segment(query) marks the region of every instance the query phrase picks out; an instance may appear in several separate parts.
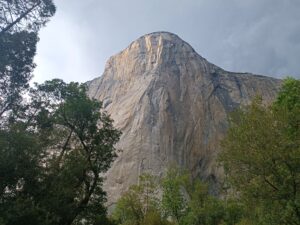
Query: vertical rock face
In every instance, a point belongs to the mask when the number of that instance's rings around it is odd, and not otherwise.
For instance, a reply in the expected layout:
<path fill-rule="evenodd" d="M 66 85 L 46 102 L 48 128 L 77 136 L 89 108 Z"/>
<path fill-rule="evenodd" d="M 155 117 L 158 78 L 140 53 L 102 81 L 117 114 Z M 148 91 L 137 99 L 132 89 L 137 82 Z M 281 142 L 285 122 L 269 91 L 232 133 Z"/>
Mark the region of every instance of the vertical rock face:
<path fill-rule="evenodd" d="M 105 109 L 113 118 L 115 126 L 123 132 L 121 139 L 117 147 L 122 150 L 109 171 L 105 183 L 105 188 L 108 193 L 109 202 L 113 203 L 132 184 L 136 183 L 140 174 L 149 171 L 156 175 L 162 175 L 169 163 L 176 163 L 191 170 L 193 174 L 216 184 L 223 172 L 216 166 L 215 158 L 220 150 L 219 143 L 225 132 L 227 127 L 226 119 L 229 112 L 242 104 L 248 104 L 256 94 L 261 94 L 264 100 L 269 102 L 275 97 L 280 85 L 280 80 L 268 77 L 243 73 L 234 73 L 228 72 L 210 63 L 195 52 L 193 48 L 174 34 L 163 32 L 156 32 L 141 37 L 120 53 L 112 57 L 108 61 L 103 75 L 89 82 L 89 96 L 102 101 Z"/>

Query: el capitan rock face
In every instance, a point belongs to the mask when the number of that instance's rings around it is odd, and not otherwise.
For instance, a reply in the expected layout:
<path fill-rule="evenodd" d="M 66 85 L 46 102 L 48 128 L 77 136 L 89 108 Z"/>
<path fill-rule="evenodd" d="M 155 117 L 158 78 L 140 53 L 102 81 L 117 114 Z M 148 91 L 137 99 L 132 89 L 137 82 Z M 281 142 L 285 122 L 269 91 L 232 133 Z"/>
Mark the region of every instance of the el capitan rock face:
<path fill-rule="evenodd" d="M 199 176 L 210 181 L 216 187 L 222 172 L 216 165 L 215 159 L 220 150 L 219 141 L 223 137 L 227 127 L 226 119 L 229 112 L 242 104 L 248 104 L 256 94 L 261 94 L 266 102 L 270 102 L 274 99 L 282 81 L 273 78 L 244 73 L 234 73 L 228 72 L 210 63 L 195 52 L 191 46 L 182 40 L 177 35 L 166 32 L 156 32 L 144 36 L 135 41 L 127 48 L 108 60 L 104 73 L 101 77 L 88 82 L 89 89 L 88 93 L 90 97 L 103 101 L 104 108 L 111 116 L 114 121 L 115 126 L 123 132 L 117 147 L 122 150 L 109 171 L 105 183 L 105 188 L 108 193 L 109 202 L 114 203 L 129 186 L 137 182 L 139 175 L 145 172 L 150 172 L 160 176 L 171 162 L 191 170 L 194 176 Z"/>

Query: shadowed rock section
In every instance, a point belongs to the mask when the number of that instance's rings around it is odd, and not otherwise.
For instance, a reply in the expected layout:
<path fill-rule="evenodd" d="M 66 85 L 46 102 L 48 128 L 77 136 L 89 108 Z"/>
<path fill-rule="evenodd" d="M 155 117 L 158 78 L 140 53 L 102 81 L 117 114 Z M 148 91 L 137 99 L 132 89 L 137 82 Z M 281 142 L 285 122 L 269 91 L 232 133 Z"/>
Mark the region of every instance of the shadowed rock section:
<path fill-rule="evenodd" d="M 195 52 L 193 48 L 174 34 L 163 32 L 156 32 L 144 36 L 135 41 L 127 48 L 108 60 L 104 73 L 101 77 L 88 82 L 90 97 L 103 101 L 105 109 L 113 118 L 115 126 L 123 132 L 118 148 L 122 150 L 107 174 L 105 185 L 110 203 L 114 203 L 125 190 L 132 184 L 137 183 L 139 175 L 145 172 L 150 172 L 156 175 L 161 175 L 169 163 L 176 163 L 191 170 L 194 176 L 199 176 L 211 182 L 212 192 L 217 188 L 218 181 L 222 174 L 222 170 L 217 168 L 215 160 L 216 156 L 220 150 L 219 143 L 225 133 L 227 126 L 226 118 L 229 112 L 242 104 L 248 104 L 256 94 L 261 94 L 266 102 L 272 101 L 275 97 L 280 85 L 281 81 L 273 78 L 245 73 L 236 73 L 228 72 L 212 64 Z"/>

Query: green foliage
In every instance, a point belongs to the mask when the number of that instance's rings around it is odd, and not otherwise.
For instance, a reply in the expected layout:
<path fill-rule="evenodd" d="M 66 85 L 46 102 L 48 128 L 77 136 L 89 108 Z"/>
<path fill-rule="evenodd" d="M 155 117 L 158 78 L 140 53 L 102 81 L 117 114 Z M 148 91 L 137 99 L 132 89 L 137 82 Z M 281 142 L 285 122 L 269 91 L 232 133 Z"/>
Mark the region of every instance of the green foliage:
<path fill-rule="evenodd" d="M 294 109 L 296 110 L 300 108 L 300 81 L 290 77 L 285 79 L 281 89 L 274 104 L 276 108 L 277 107 L 284 107 L 288 109 L 288 111 L 293 111 Z"/>
<path fill-rule="evenodd" d="M 153 220 L 158 221 L 157 217 L 159 209 L 157 194 L 158 189 L 157 188 L 157 182 L 154 177 L 148 174 L 145 174 L 140 176 L 139 180 L 139 184 L 131 186 L 129 190 L 121 197 L 117 203 L 116 207 L 113 214 L 113 218 L 120 224 L 143 224 L 147 221 Z"/>
<path fill-rule="evenodd" d="M 5 121 L 4 117 L 8 118 L 7 112 L 11 112 L 12 110 L 14 114 L 20 113 L 19 112 L 22 101 L 22 96 L 29 87 L 29 83 L 28 83 L 32 76 L 32 72 L 36 65 L 33 62 L 33 58 L 36 52 L 37 35 L 35 33 L 21 32 L 19 33 L 11 34 L 7 34 L 0 36 L 0 97 L 0 115 L 2 126 Z"/>
<path fill-rule="evenodd" d="M 5 125 L 10 116 L 14 117 L 19 114 L 22 107 L 25 107 L 22 102 L 22 98 L 29 87 L 29 82 L 32 76 L 32 72 L 35 67 L 33 60 L 36 52 L 36 45 L 38 41 L 38 31 L 40 27 L 46 24 L 50 17 L 54 15 L 55 11 L 55 7 L 52 0 L 13 0 L 2 0 L 0 3 L 1 14 L 0 12 L 0 94 L 0 112 L 1 126 Z"/>
<path fill-rule="evenodd" d="M 145 197 L 144 185 L 142 181 L 139 185 L 134 185 L 120 198 L 113 214 L 115 220 L 118 224 L 145 225 L 167 224 L 192 225 L 221 225 L 219 224 L 234 225 L 241 221 L 244 215 L 243 205 L 232 199 L 221 200 L 209 194 L 207 185 L 202 182 L 198 179 L 193 179 L 188 172 L 179 169 L 175 167 L 170 167 L 165 175 L 161 180 L 160 185 L 151 186 L 152 194 L 147 197 L 148 201 L 153 202 L 151 210 L 144 211 L 146 201 L 142 201 Z M 143 177 L 150 181 L 154 178 L 147 175 Z M 162 192 L 161 198 L 157 198 L 157 193 Z"/>
<path fill-rule="evenodd" d="M 102 185 L 103 179 L 100 175 L 107 171 L 116 156 L 114 145 L 118 140 L 121 133 L 113 127 L 111 118 L 102 110 L 102 104 L 87 97 L 85 86 L 74 83 L 67 84 L 60 80 L 52 80 L 30 89 L 29 84 L 34 67 L 33 58 L 36 52 L 36 44 L 38 40 L 38 32 L 55 12 L 55 7 L 52 0 L 2 0 L 0 4 L 1 11 L 0 20 L 0 152 L 0 224 L 38 224 L 51 225 L 58 224 L 62 225 L 77 224 L 112 224 L 106 217 L 106 210 L 103 204 L 106 200 Z"/>
<path fill-rule="evenodd" d="M 208 186 L 198 179 L 194 179 L 186 172 L 182 171 L 175 167 L 171 167 L 161 181 L 160 186 L 156 187 L 162 192 L 161 199 L 155 201 L 158 206 L 155 210 L 145 214 L 143 210 L 144 204 L 141 200 L 143 195 L 139 186 L 133 186 L 119 201 L 115 212 L 118 216 L 120 224 L 163 224 L 168 223 L 167 218 L 175 224 L 184 225 L 260 225 L 293 224 L 298 225 L 300 220 L 299 215 L 300 153 L 300 118 L 300 81 L 289 78 L 284 83 L 276 101 L 269 107 L 263 105 L 262 99 L 258 97 L 248 106 L 233 113 L 230 120 L 230 128 L 225 139 L 222 143 L 223 151 L 220 155 L 220 160 L 225 168 L 226 180 L 235 195 L 231 196 L 226 196 L 222 199 L 211 196 L 208 191 Z"/>
<path fill-rule="evenodd" d="M 14 117 L 14 125 L 10 125 L 0 132 L 1 154 L 1 169 L 0 174 L 4 176 L 1 182 L 1 195 L 0 214 L 5 224 L 17 224 L 27 218 L 29 224 L 35 224 L 35 219 L 37 224 L 81 224 L 83 219 L 87 222 L 94 223 L 98 220 L 100 215 L 105 215 L 106 211 L 103 205 L 105 201 L 105 194 L 101 187 L 103 178 L 99 174 L 106 172 L 116 155 L 114 145 L 118 140 L 121 133 L 112 126 L 112 121 L 106 113 L 101 110 L 101 103 L 88 98 L 85 86 L 74 83 L 67 84 L 60 80 L 53 80 L 38 86 L 31 94 L 31 103 L 23 113 L 23 118 Z M 23 210 L 25 203 L 33 206 Z M 15 216 L 10 216 L 13 212 Z"/>
<path fill-rule="evenodd" d="M 240 197 L 246 204 L 253 215 L 257 224 L 300 224 L 300 199 L 299 195 L 300 173 L 300 88 L 300 81 L 289 78 L 284 83 L 276 101 L 271 107 L 264 106 L 259 98 L 255 99 L 250 106 L 236 112 L 232 116 L 230 122 L 230 128 L 225 139 L 222 141 L 223 150 L 220 155 L 220 159 L 223 164 L 229 182 L 235 190 L 239 193 Z"/>
<path fill-rule="evenodd" d="M 218 225 L 220 224 L 233 225 L 240 221 L 244 214 L 242 205 L 232 199 L 226 199 L 222 200 L 216 197 L 209 194 L 208 185 L 204 183 L 198 179 L 194 179 L 188 174 L 186 172 L 184 177 L 183 175 L 183 187 L 187 194 L 187 206 L 184 214 L 179 223 L 179 224 L 190 225 Z"/>
<path fill-rule="evenodd" d="M 123 224 L 129 223 L 129 222 L 133 224 L 140 224 L 140 222 L 143 218 L 143 214 L 142 209 L 143 207 L 141 203 L 139 198 L 138 193 L 135 187 L 133 187 L 121 197 L 116 206 L 116 208 L 114 212 L 113 217 L 118 223 Z"/>
<path fill-rule="evenodd" d="M 2 34 L 10 32 L 10 33 L 26 31 L 31 32 L 36 32 L 43 26 L 48 22 L 49 18 L 53 16 L 56 10 L 55 6 L 52 0 L 1 0 L 0 3 L 1 12 L 0 17 L 0 38 Z"/>
<path fill-rule="evenodd" d="M 148 212 L 144 217 L 141 223 L 143 225 L 171 225 L 174 223 L 172 223 L 169 221 L 168 221 L 162 217 L 161 218 L 161 214 L 157 211 L 150 211 L 152 212 Z"/>
<path fill-rule="evenodd" d="M 174 167 L 170 167 L 167 172 L 165 177 L 162 179 L 162 183 L 161 184 L 163 193 L 162 198 L 162 208 L 166 217 L 170 217 L 178 223 L 179 223 L 186 212 L 187 206 L 186 198 L 184 195 L 184 191 L 183 186 L 184 182 L 185 174 L 181 172 L 178 168 Z"/>

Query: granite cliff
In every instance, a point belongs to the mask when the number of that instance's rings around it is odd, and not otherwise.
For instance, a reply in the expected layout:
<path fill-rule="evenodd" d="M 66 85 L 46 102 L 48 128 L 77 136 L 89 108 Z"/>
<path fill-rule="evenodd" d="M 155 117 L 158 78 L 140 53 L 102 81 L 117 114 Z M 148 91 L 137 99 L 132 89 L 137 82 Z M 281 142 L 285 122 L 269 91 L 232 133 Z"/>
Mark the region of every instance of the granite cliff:
<path fill-rule="evenodd" d="M 126 191 L 129 186 L 137 182 L 139 175 L 145 172 L 150 172 L 156 175 L 161 175 L 165 170 L 168 164 L 175 163 L 192 171 L 193 175 L 207 180 L 211 183 L 212 192 L 217 188 L 219 178 L 222 176 L 222 169 L 218 168 L 215 161 L 217 155 L 220 150 L 219 143 L 227 128 L 227 114 L 240 105 L 248 104 L 256 94 L 261 94 L 265 102 L 270 102 L 275 97 L 282 81 L 273 78 L 245 73 L 234 73 L 226 71 L 210 63 L 202 57 L 188 44 L 175 35 L 167 32 L 156 32 L 144 36 L 135 41 L 126 49 L 109 59 L 106 65 L 104 74 L 100 77 L 88 82 L 89 89 L 88 93 L 90 97 L 102 100 L 105 109 L 113 118 L 115 126 L 123 132 L 117 147 L 122 150 L 109 171 L 105 183 L 105 188 L 108 193 L 109 203 L 115 202 L 122 192 Z"/>

